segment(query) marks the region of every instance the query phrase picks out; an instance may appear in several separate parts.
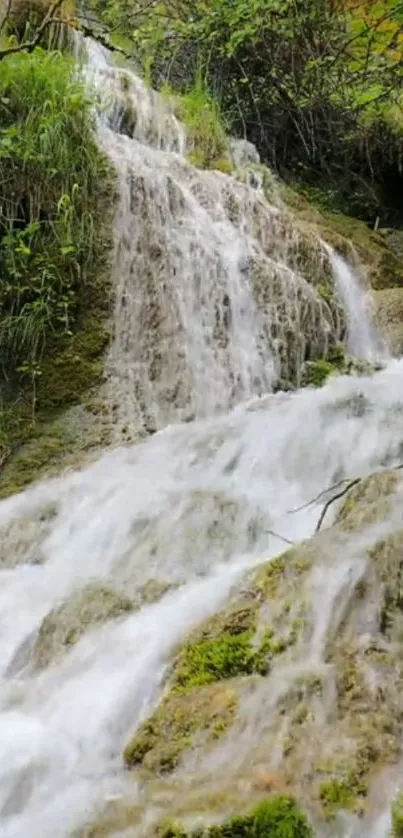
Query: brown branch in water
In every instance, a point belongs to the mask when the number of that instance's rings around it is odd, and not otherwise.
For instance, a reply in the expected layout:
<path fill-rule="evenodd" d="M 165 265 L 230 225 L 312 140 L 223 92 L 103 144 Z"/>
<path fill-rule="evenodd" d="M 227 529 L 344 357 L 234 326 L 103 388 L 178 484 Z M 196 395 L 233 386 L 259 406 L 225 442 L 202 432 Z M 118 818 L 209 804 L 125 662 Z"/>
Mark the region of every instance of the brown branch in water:
<path fill-rule="evenodd" d="M 343 484 L 350 481 L 350 478 L 346 478 L 341 480 L 324 490 L 323 490 L 311 500 L 296 508 L 288 510 L 287 514 L 294 514 L 307 508 L 315 503 L 331 491 L 338 488 Z"/>
<path fill-rule="evenodd" d="M 327 501 L 322 510 L 315 530 L 316 534 L 319 531 L 323 522 L 329 507 L 335 501 L 339 499 L 349 492 L 351 488 L 359 483 L 364 478 L 355 478 L 349 482 L 347 486 L 341 491 L 334 495 Z"/>
<path fill-rule="evenodd" d="M 273 536 L 281 540 L 285 543 L 292 546 L 296 543 L 292 541 L 276 532 L 270 529 L 264 531 L 265 533 Z"/>

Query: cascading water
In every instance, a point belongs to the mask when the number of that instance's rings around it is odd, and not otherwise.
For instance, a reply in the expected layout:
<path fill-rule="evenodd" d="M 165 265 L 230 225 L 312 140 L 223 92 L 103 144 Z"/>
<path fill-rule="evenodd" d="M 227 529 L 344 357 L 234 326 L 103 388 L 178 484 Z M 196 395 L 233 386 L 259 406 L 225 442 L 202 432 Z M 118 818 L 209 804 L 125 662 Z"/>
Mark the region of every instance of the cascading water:
<path fill-rule="evenodd" d="M 309 281 L 299 270 L 301 241 L 280 212 L 247 186 L 218 173 L 196 171 L 183 159 L 184 133 L 168 106 L 156 99 L 127 71 L 115 71 L 96 45 L 89 44 L 89 74 L 95 84 L 110 91 L 109 123 L 100 125 L 100 138 L 119 174 L 120 200 L 116 222 L 116 337 L 107 363 L 112 401 L 116 403 L 117 436 L 126 426 L 159 428 L 175 420 L 199 418 L 163 429 L 139 445 L 118 448 L 84 470 L 39 485 L 0 504 L 0 664 L 0 828 L 3 838 L 65 838 L 80 831 L 105 802 L 127 792 L 141 809 L 141 790 L 123 770 L 121 753 L 128 736 L 160 698 L 162 680 L 174 648 L 196 624 L 219 607 L 245 571 L 283 550 L 286 541 L 297 542 L 312 535 L 322 506 L 308 502 L 334 482 L 398 462 L 402 452 L 403 364 L 396 360 L 370 378 L 337 378 L 321 389 L 264 395 L 293 351 L 294 369 L 344 328 L 338 307 L 331 309 L 315 289 L 315 275 L 327 267 L 327 255 L 319 240 L 312 244 Z M 102 586 L 115 604 L 105 625 L 84 625 L 81 635 L 66 640 L 65 655 L 39 654 L 42 621 L 54 610 L 91 587 Z M 348 553 L 329 586 L 317 580 L 317 597 L 327 604 L 319 615 L 310 654 L 320 661 L 333 603 L 356 566 Z M 128 108 L 117 101 L 129 91 L 134 115 L 128 136 L 117 133 Z M 159 592 L 152 604 L 143 604 L 150 585 Z M 358 351 L 368 356 L 369 327 Z M 352 313 L 357 299 L 345 294 L 344 301 Z"/>

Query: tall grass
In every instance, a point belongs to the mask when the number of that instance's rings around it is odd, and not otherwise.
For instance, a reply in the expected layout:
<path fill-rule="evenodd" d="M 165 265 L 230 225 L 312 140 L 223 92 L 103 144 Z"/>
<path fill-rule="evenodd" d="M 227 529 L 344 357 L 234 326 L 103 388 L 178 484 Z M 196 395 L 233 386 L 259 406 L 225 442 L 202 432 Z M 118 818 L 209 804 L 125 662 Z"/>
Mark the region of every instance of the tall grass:
<path fill-rule="evenodd" d="M 47 342 L 73 330 L 80 310 L 80 301 L 83 289 L 96 281 L 104 260 L 108 241 L 109 210 L 111 201 L 111 177 L 108 166 L 98 149 L 94 140 L 91 104 L 83 87 L 77 79 L 73 60 L 64 54 L 37 49 L 33 54 L 19 54 L 0 63 L 0 378 L 7 381 L 22 375 L 34 377 L 40 373 L 40 361 Z"/>

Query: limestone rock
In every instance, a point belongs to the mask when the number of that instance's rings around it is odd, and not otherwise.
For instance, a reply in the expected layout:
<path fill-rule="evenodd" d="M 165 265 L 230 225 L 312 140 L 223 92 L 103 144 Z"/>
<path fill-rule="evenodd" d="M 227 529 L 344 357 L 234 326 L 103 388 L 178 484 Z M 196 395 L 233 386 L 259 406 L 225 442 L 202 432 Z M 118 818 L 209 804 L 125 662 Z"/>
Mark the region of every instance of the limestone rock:
<path fill-rule="evenodd" d="M 61 654 L 76 644 L 86 631 L 99 625 L 108 620 L 118 618 L 127 614 L 132 610 L 133 604 L 130 600 L 107 587 L 94 583 L 81 590 L 48 614 L 43 621 L 34 647 L 33 654 L 34 660 L 39 667 L 44 667 L 53 661 Z"/>

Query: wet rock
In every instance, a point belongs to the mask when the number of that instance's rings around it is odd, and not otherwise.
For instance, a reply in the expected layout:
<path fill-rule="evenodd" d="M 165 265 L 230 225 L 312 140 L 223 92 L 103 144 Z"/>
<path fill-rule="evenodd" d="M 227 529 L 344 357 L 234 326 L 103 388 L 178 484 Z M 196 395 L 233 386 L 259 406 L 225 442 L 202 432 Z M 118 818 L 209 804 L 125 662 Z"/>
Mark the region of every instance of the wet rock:
<path fill-rule="evenodd" d="M 37 506 L 24 515 L 9 518 L 0 525 L 0 569 L 11 568 L 24 564 L 33 565 L 41 565 L 45 560 L 45 555 L 43 549 L 44 542 L 52 527 L 52 522 L 56 517 L 58 513 L 57 505 L 52 502 L 46 502 Z"/>
<path fill-rule="evenodd" d="M 403 288 L 392 288 L 390 289 L 378 290 L 373 293 L 375 316 L 375 320 L 382 332 L 390 351 L 393 355 L 398 356 L 403 354 Z"/>
<path fill-rule="evenodd" d="M 403 589 L 401 561 L 403 538 L 399 512 L 403 495 L 403 486 L 399 469 L 373 474 L 357 482 L 342 500 L 334 524 L 311 539 L 247 574 L 224 608 L 196 630 L 174 656 L 163 701 L 137 731 L 125 750 L 126 763 L 143 774 L 145 798 L 164 811 L 169 799 L 169 816 L 183 823 L 197 812 L 206 812 L 210 821 L 226 813 L 245 811 L 262 792 L 262 764 L 269 776 L 276 772 L 276 788 L 291 790 L 308 808 L 321 835 L 327 821 L 336 819 L 343 809 L 361 818 L 371 807 L 372 794 L 380 771 L 401 758 L 403 718 L 399 705 L 403 681 Z"/>
<path fill-rule="evenodd" d="M 33 652 L 33 659 L 38 667 L 46 666 L 78 642 L 86 631 L 112 619 L 116 619 L 128 614 L 133 608 L 132 601 L 111 589 L 98 584 L 93 583 L 73 595 L 45 617 L 40 628 Z"/>

